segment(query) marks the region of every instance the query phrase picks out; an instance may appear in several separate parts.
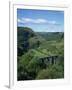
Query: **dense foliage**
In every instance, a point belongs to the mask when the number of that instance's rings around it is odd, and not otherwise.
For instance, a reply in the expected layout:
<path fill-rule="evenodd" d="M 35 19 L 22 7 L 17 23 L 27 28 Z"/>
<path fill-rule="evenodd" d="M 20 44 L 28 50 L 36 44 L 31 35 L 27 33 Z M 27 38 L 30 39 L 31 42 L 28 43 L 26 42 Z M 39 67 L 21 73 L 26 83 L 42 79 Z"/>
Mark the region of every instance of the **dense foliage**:
<path fill-rule="evenodd" d="M 27 80 L 42 79 L 50 79 L 63 78 L 64 76 L 64 33 L 62 32 L 34 32 L 31 28 L 25 27 L 18 27 L 17 30 L 17 79 L 20 80 Z"/>

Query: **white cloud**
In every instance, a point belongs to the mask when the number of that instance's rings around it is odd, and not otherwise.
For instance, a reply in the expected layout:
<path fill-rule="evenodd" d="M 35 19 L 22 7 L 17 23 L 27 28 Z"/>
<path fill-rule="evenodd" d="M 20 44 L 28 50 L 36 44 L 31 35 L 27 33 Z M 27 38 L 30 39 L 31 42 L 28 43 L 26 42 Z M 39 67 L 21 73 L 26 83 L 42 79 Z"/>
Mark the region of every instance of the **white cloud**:
<path fill-rule="evenodd" d="M 21 23 L 22 21 L 23 20 L 17 19 L 17 22 Z"/>
<path fill-rule="evenodd" d="M 47 20 L 43 19 L 37 19 L 33 21 L 36 23 L 47 23 Z"/>
<path fill-rule="evenodd" d="M 53 20 L 54 21 L 50 20 L 52 21 L 49 21 L 45 19 L 40 18 L 36 19 L 28 18 L 24 18 L 16 20 L 20 23 L 27 23 L 40 24 L 47 24 L 56 25 L 57 23 L 57 22 Z"/>
<path fill-rule="evenodd" d="M 26 22 L 25 23 L 29 22 L 33 22 L 33 19 L 29 18 L 22 18 L 22 21 Z"/>
<path fill-rule="evenodd" d="M 49 21 L 50 24 L 57 24 L 56 21 Z"/>

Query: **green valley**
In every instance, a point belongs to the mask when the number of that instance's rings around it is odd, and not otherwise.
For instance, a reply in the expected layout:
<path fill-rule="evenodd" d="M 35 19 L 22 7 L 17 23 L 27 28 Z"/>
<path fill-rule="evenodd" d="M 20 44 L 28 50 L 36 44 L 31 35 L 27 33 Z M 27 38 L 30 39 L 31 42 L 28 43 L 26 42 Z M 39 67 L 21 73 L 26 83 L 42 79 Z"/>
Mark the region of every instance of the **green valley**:
<path fill-rule="evenodd" d="M 31 80 L 46 79 L 55 79 L 64 78 L 64 32 L 34 32 L 31 28 L 27 27 L 17 27 L 17 80 Z"/>

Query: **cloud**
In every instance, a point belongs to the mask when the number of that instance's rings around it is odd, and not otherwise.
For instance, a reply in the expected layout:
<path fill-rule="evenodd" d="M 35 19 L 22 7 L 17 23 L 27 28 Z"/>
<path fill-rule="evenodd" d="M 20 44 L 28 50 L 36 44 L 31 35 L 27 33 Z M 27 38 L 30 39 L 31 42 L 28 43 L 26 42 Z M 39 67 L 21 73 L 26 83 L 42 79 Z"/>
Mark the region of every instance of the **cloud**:
<path fill-rule="evenodd" d="M 33 22 L 33 19 L 29 18 L 22 18 L 22 21 L 24 21 L 24 23 Z"/>
<path fill-rule="evenodd" d="M 56 24 L 56 21 L 49 21 L 50 24 Z"/>
<path fill-rule="evenodd" d="M 43 19 L 38 19 L 34 20 L 34 23 L 47 23 L 47 20 Z"/>
<path fill-rule="evenodd" d="M 51 21 L 41 18 L 36 19 L 28 18 L 21 18 L 23 19 L 18 19 L 17 22 L 20 23 L 25 23 L 26 25 L 26 23 L 39 24 L 46 24 L 57 25 L 58 23 L 57 22 L 53 20 L 53 22 L 51 19 Z"/>
<path fill-rule="evenodd" d="M 21 23 L 23 21 L 21 19 L 17 19 L 17 22 Z"/>

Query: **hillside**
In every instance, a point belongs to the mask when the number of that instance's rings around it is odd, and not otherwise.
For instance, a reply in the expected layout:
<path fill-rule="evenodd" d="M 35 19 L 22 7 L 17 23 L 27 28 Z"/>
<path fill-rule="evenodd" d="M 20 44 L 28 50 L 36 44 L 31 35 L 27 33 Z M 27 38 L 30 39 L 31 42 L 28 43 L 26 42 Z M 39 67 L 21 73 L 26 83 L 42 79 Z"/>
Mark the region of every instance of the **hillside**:
<path fill-rule="evenodd" d="M 26 80 L 39 79 L 43 78 L 42 79 L 63 78 L 64 76 L 64 72 L 63 74 L 64 70 L 64 33 L 62 32 L 34 32 L 31 28 L 25 27 L 18 27 L 17 30 L 18 33 L 17 34 L 18 47 L 17 48 L 18 52 L 17 56 L 18 54 L 18 80 Z M 48 60 L 49 60 L 51 64 L 51 60 L 52 58 L 52 63 L 54 63 L 54 60 L 55 56 L 59 58 L 55 59 L 55 62 L 58 61 L 56 64 L 56 65 L 49 64 Z"/>

